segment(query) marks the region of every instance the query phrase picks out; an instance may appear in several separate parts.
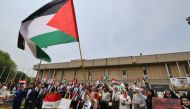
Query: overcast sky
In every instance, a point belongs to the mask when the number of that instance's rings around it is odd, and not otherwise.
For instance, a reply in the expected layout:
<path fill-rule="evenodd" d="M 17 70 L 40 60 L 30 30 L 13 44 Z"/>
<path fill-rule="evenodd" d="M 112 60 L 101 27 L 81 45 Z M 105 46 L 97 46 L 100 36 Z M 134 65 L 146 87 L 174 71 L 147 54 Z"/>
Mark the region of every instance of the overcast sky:
<path fill-rule="evenodd" d="M 143 55 L 152 54 L 168 53 L 177 52 L 190 51 L 190 27 L 185 20 L 190 14 L 190 0 L 74 0 L 75 9 L 77 20 L 79 34 L 83 56 L 86 59 L 92 59 L 113 57 L 126 56 L 134 56 L 143 53 Z M 11 57 L 16 63 L 19 69 L 27 72 L 29 67 L 30 76 L 34 76 L 35 74 L 32 70 L 34 64 L 40 63 L 39 61 L 30 54 L 24 51 L 17 48 L 17 43 L 18 33 L 20 26 L 20 22 L 33 12 L 51 0 L 2 0 L 0 8 L 0 49 L 9 53 Z M 46 49 L 46 51 L 52 59 L 53 63 L 59 62 L 63 62 L 78 59 L 80 59 L 80 55 L 77 43 L 68 43 L 70 44 L 59 45 L 53 46 Z"/>

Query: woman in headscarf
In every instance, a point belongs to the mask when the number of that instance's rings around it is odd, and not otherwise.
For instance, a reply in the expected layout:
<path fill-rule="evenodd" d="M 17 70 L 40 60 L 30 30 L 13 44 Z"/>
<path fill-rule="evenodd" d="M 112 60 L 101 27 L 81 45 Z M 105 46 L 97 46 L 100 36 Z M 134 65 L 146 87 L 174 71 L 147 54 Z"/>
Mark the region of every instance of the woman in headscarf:
<path fill-rule="evenodd" d="M 117 85 L 113 87 L 112 98 L 112 109 L 118 109 L 119 107 L 119 101 L 120 99 L 119 94 L 120 94 L 118 86 Z"/>
<path fill-rule="evenodd" d="M 164 98 L 173 98 L 178 99 L 178 96 L 174 94 L 174 92 L 170 90 L 166 90 L 164 96 Z"/>
<path fill-rule="evenodd" d="M 182 96 L 181 99 L 182 109 L 190 109 L 190 98 L 187 96 Z"/>
<path fill-rule="evenodd" d="M 155 90 L 150 90 L 152 89 L 148 90 L 148 93 L 146 101 L 147 109 L 152 109 L 152 97 L 154 97 L 155 96 L 154 91 Z"/>
<path fill-rule="evenodd" d="M 140 93 L 140 89 L 136 89 L 135 88 L 133 97 L 132 102 L 132 109 L 148 109 L 146 108 L 146 104 L 145 97 Z"/>
<path fill-rule="evenodd" d="M 120 102 L 119 109 L 130 109 L 131 99 L 129 95 L 127 94 L 125 90 L 122 90 L 121 96 L 120 94 L 119 96 L 120 98 Z"/>

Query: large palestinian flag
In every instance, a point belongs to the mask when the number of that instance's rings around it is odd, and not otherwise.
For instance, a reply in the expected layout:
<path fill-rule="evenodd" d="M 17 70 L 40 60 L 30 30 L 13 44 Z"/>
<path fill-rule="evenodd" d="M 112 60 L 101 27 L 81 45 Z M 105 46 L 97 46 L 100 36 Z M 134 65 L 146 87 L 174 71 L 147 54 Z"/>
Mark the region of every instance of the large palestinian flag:
<path fill-rule="evenodd" d="M 45 48 L 49 46 L 66 43 L 79 41 L 79 37 L 78 34 L 76 21 L 73 3 L 73 0 L 52 0 L 52 1 L 48 3 L 23 20 L 20 28 L 18 42 L 18 48 L 29 51 L 37 58 L 40 59 L 47 61 L 51 61 L 50 57 L 40 48 Z"/>

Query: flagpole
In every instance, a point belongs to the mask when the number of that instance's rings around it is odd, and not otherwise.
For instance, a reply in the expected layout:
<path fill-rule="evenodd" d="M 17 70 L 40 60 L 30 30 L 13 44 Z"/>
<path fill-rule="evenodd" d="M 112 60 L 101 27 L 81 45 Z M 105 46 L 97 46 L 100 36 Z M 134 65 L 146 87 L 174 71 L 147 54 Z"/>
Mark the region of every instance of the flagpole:
<path fill-rule="evenodd" d="M 4 83 L 6 84 L 7 81 L 11 72 L 13 66 L 11 66 L 10 70 L 6 79 Z"/>
<path fill-rule="evenodd" d="M 27 76 L 29 72 L 29 68 L 28 71 L 26 74 L 25 80 L 27 81 Z"/>
<path fill-rule="evenodd" d="M 82 54 L 80 43 L 78 40 L 78 44 L 80 53 L 81 63 L 81 67 L 80 65 L 81 69 L 82 74 L 83 73 L 85 83 L 86 85 L 86 76 L 84 71 L 84 67 Z"/>
<path fill-rule="evenodd" d="M 15 81 L 16 76 L 17 74 L 17 70 L 13 79 Z"/>
<path fill-rule="evenodd" d="M 4 66 L 4 68 L 1 74 L 0 79 L 0 81 L 6 68 L 6 66 Z"/>
<path fill-rule="evenodd" d="M 80 53 L 81 63 L 81 67 L 80 65 L 81 69 L 81 73 L 82 72 L 84 77 L 85 83 L 86 85 L 86 76 L 84 72 L 84 68 L 83 61 L 82 52 L 80 42 L 78 37 L 77 41 L 78 39 L 78 44 Z M 73 14 L 74 22 L 76 25 L 75 27 L 76 31 L 76 36 L 79 36 L 77 25 L 77 24 L 75 12 L 74 9 L 75 11 L 74 6 L 73 0 L 71 0 L 71 4 L 73 7 L 72 8 Z"/>
<path fill-rule="evenodd" d="M 19 81 L 22 79 L 22 76 L 24 72 L 25 67 L 24 69 L 23 67 L 23 73 L 22 71 L 20 76 Z"/>
<path fill-rule="evenodd" d="M 37 72 L 35 80 L 39 79 L 38 75 L 39 77 L 40 68 L 42 60 L 40 60 L 40 64 L 39 62 Z"/>

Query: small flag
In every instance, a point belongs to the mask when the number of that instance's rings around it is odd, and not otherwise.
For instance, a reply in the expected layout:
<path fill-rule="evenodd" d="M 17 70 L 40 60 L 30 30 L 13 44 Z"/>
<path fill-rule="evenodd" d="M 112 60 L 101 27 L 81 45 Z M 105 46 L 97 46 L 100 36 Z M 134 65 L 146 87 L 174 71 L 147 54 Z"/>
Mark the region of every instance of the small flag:
<path fill-rule="evenodd" d="M 123 81 L 120 81 L 120 83 L 119 88 L 121 92 L 123 89 L 125 89 L 125 85 L 124 85 Z"/>
<path fill-rule="evenodd" d="M 43 108 L 57 108 L 60 103 L 61 99 L 61 94 L 57 93 L 47 93 L 43 101 L 42 109 Z"/>
<path fill-rule="evenodd" d="M 117 83 L 117 82 L 115 78 L 112 78 L 112 83 Z"/>

